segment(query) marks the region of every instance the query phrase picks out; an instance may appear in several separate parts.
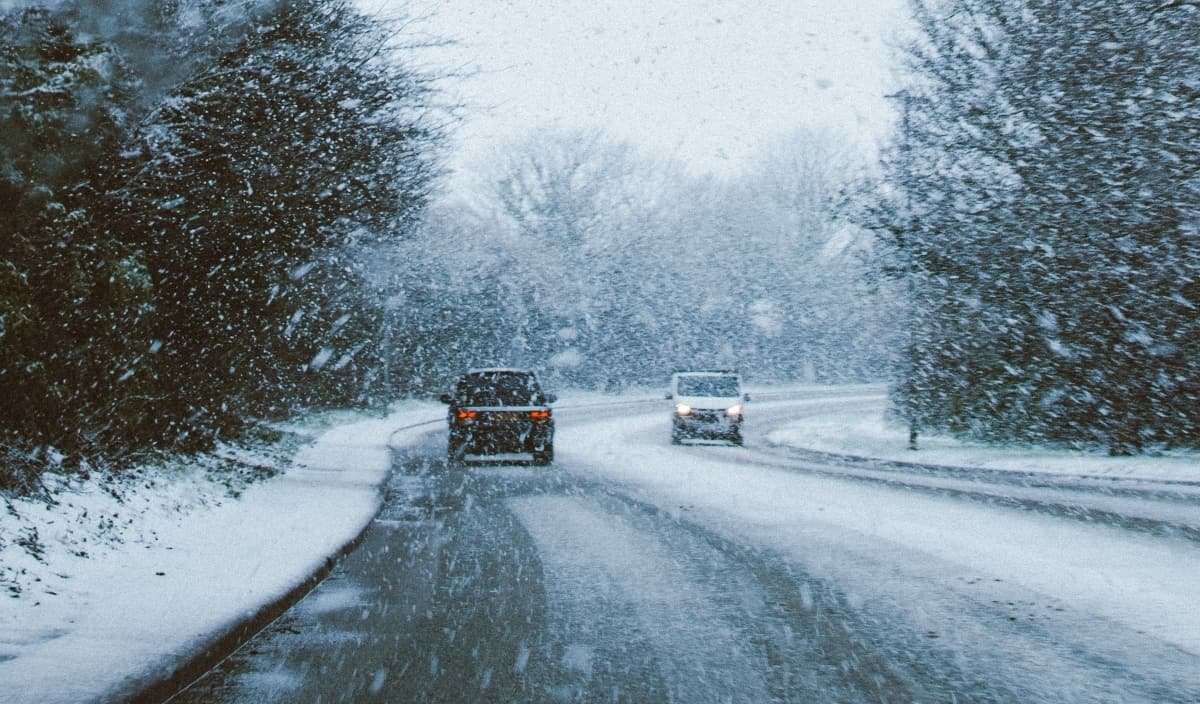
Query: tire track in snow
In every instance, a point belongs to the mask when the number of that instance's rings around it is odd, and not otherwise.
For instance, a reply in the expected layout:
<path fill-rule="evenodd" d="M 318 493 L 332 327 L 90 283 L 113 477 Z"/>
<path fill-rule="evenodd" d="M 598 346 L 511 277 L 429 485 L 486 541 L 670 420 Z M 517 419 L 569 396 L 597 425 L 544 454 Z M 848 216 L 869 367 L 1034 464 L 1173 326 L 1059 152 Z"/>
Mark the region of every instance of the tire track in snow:
<path fill-rule="evenodd" d="M 508 505 L 535 541 L 544 569 L 549 614 L 565 644 L 563 665 L 577 668 L 586 679 L 595 652 L 621 646 L 601 639 L 620 639 L 635 634 L 652 644 L 657 669 L 665 683 L 667 702 L 757 702 L 771 699 L 763 673 L 767 668 L 764 658 L 729 619 L 715 597 L 689 575 L 677 555 L 618 516 L 603 512 L 577 498 L 562 496 L 535 496 L 510 499 Z"/>

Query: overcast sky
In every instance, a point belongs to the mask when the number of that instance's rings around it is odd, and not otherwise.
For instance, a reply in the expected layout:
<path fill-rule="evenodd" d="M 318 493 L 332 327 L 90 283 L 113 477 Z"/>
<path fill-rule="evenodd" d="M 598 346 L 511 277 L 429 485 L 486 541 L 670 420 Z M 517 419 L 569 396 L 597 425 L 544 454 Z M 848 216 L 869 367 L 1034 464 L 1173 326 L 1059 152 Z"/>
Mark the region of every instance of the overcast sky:
<path fill-rule="evenodd" d="M 492 147 L 548 125 L 602 128 L 656 153 L 678 157 L 696 172 L 734 173 L 744 167 L 749 156 L 772 137 L 806 125 L 833 126 L 868 146 L 880 140 L 891 118 L 884 95 L 895 86 L 892 44 L 904 16 L 903 0 L 414 0 L 360 0 L 367 10 L 394 8 L 431 17 L 419 25 L 430 33 L 459 41 L 455 48 L 426 54 L 433 62 L 478 73 L 448 86 L 471 107 L 457 137 L 456 166 L 467 164 Z"/>

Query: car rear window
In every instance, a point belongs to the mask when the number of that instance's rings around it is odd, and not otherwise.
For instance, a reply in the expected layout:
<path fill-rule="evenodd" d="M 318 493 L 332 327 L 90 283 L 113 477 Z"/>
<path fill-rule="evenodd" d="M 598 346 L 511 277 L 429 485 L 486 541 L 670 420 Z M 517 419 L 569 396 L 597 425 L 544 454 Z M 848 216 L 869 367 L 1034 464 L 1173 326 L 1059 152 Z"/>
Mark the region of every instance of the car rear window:
<path fill-rule="evenodd" d="M 679 376 L 677 380 L 677 394 L 684 396 L 707 396 L 722 397 L 739 395 L 739 385 L 736 377 L 726 376 Z"/>
<path fill-rule="evenodd" d="M 473 374 L 462 377 L 456 387 L 456 398 L 463 404 L 481 406 L 520 406 L 539 405 L 545 402 L 536 379 L 533 375 L 506 372 Z"/>

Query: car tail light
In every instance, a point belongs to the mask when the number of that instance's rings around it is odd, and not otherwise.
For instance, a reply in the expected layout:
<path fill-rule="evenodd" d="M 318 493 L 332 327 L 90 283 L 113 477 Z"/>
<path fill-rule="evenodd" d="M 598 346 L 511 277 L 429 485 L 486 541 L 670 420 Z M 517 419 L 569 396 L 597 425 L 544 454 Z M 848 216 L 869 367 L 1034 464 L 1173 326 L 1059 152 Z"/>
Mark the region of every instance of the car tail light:
<path fill-rule="evenodd" d="M 459 410 L 456 417 L 459 419 L 473 419 L 477 417 L 477 412 L 472 410 Z"/>
<path fill-rule="evenodd" d="M 551 414 L 549 410 L 534 410 L 530 412 L 530 418 L 537 420 L 542 420 L 549 419 Z"/>

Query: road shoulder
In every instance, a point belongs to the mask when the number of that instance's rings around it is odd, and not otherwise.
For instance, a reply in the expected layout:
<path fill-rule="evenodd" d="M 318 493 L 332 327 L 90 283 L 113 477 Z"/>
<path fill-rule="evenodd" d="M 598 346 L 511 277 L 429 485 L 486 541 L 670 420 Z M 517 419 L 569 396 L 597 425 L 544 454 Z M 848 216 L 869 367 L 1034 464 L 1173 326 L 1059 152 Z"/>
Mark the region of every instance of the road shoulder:
<path fill-rule="evenodd" d="M 379 487 L 390 470 L 389 437 L 397 427 L 437 417 L 432 403 L 401 405 L 385 418 L 363 418 L 332 428 L 297 453 L 288 471 L 245 488 L 235 499 L 181 506 L 175 512 L 158 505 L 129 520 L 133 527 L 122 527 L 130 539 L 92 548 L 86 559 L 63 559 L 52 589 L 40 580 L 37 588 L 0 603 L 0 685 L 7 701 L 39 703 L 160 699 L 199 664 L 217 659 L 302 594 L 339 554 L 350 547 L 381 506 Z M 50 568 L 57 570 L 56 555 L 42 555 Z M 90 497 L 67 495 L 62 499 L 87 502 Z"/>

